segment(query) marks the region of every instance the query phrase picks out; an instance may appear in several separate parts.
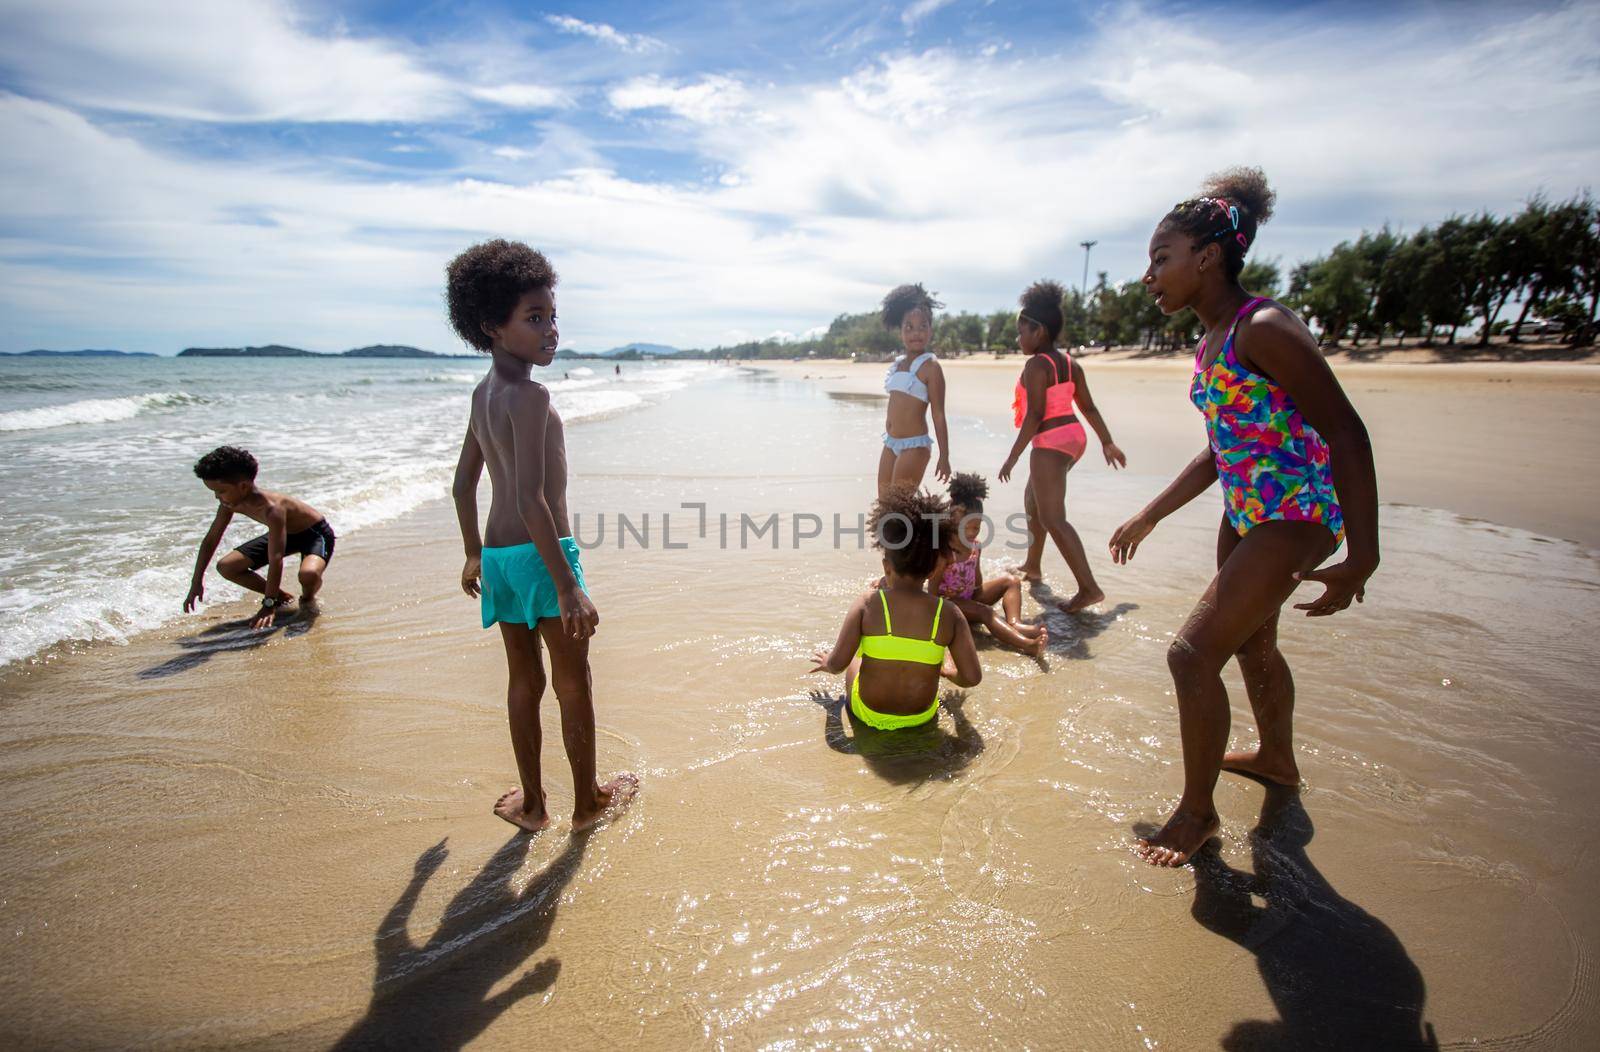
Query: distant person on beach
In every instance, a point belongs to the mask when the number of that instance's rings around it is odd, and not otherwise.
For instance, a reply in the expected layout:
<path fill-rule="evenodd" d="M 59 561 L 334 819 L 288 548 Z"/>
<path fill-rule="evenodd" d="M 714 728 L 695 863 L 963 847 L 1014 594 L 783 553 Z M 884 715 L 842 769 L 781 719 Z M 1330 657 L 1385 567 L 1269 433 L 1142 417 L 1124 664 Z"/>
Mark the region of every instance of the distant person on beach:
<path fill-rule="evenodd" d="M 523 244 L 498 239 L 473 246 L 455 258 L 447 267 L 447 304 L 451 324 L 464 341 L 493 357 L 490 371 L 472 391 L 470 417 L 455 475 L 453 495 L 466 555 L 460 587 L 480 602 L 483 628 L 499 623 L 507 658 L 509 724 L 521 784 L 498 798 L 493 813 L 530 833 L 550 825 L 542 783 L 540 705 L 546 684 L 540 639 L 550 650 L 551 678 L 560 709 L 563 738 L 575 785 L 573 830 L 586 830 L 633 796 L 639 780 L 625 773 L 601 785 L 596 778 L 595 728 L 587 642 L 597 629 L 599 615 L 588 597 L 577 544 L 571 535 L 566 502 L 567 468 L 563 426 L 546 387 L 530 378 L 531 367 L 551 365 L 559 342 L 554 291 L 558 278 L 546 257 Z M 486 466 L 493 495 L 485 532 L 480 536 L 476 486 Z"/>
<path fill-rule="evenodd" d="M 850 711 L 858 724 L 879 730 L 894 730 L 924 725 L 938 718 L 940 677 L 964 688 L 981 682 L 981 666 L 967 621 L 949 601 L 927 594 L 926 585 L 945 547 L 951 525 L 944 500 L 908 486 L 897 486 L 874 504 L 868 523 L 876 546 L 883 550 L 884 586 L 865 593 L 851 604 L 831 654 L 817 651 L 811 672 L 844 673 Z"/>
<path fill-rule="evenodd" d="M 884 388 L 888 396 L 885 430 L 878 471 L 878 497 L 885 497 L 892 486 L 920 487 L 931 458 L 933 438 L 928 433 L 927 415 L 930 409 L 940 452 L 935 473 L 940 482 L 948 479 L 951 473 L 948 434 L 944 407 L 945 381 L 941 366 L 929 347 L 932 337 L 933 312 L 942 305 L 919 284 L 895 287 L 883 300 L 881 318 L 886 328 L 898 332 L 905 353 L 894 360 L 885 378 Z"/>
<path fill-rule="evenodd" d="M 217 570 L 226 580 L 264 596 L 252 621 L 252 628 L 271 628 L 277 617 L 295 598 L 281 587 L 284 559 L 288 554 L 300 556 L 298 572 L 302 608 L 310 608 L 322 586 L 325 570 L 334 553 L 336 535 L 323 514 L 301 499 L 257 488 L 255 481 L 260 467 L 254 456 L 242 448 L 223 446 L 210 451 L 194 465 L 194 473 L 216 497 L 219 506 L 199 549 L 189 592 L 182 607 L 188 613 L 204 598 L 204 573 L 235 513 L 265 524 L 268 532 L 238 546 L 217 562 Z M 266 578 L 255 571 L 267 566 Z"/>
<path fill-rule="evenodd" d="M 1243 289 L 1238 279 L 1259 226 L 1271 216 L 1275 197 L 1260 169 L 1234 168 L 1209 179 L 1199 197 L 1178 203 L 1157 226 L 1149 245 L 1150 264 L 1142 279 L 1164 315 L 1192 307 L 1206 330 L 1197 350 L 1189 396 L 1204 417 L 1209 443 L 1158 497 L 1116 530 L 1109 544 L 1114 562 L 1126 563 L 1159 522 L 1220 481 L 1225 505 L 1217 542 L 1217 573 L 1167 652 L 1176 689 L 1184 758 L 1183 795 L 1162 830 L 1140 841 L 1140 854 L 1153 865 L 1181 866 L 1221 827 L 1212 794 L 1222 768 L 1288 787 L 1300 782 L 1291 735 L 1295 685 L 1276 640 L 1280 609 L 1302 580 L 1325 585 L 1319 598 L 1294 606 L 1312 616 L 1330 615 L 1363 598 L 1365 584 L 1379 566 L 1378 503 L 1372 448 L 1364 424 L 1344 394 L 1308 329 L 1291 310 Z M 1261 738 L 1256 750 L 1226 754 L 1230 722 L 1229 701 L 1220 671 L 1236 656 Z M 1344 539 L 1345 561 L 1317 570 Z"/>
<path fill-rule="evenodd" d="M 1063 287 L 1052 281 L 1038 281 L 1021 294 L 1017 326 L 1019 347 L 1028 357 L 1015 389 L 1013 407 L 1017 438 L 997 477 L 1006 483 L 1025 448 L 1032 444 L 1024 502 L 1030 537 L 1027 555 L 1019 570 L 1026 581 L 1042 580 L 1042 560 L 1046 536 L 1053 540 L 1075 578 L 1077 593 L 1059 605 L 1066 613 L 1075 613 L 1101 602 L 1105 597 L 1093 574 L 1081 539 L 1065 515 L 1067 473 L 1080 461 L 1087 447 L 1087 434 L 1077 412 L 1093 427 L 1107 463 L 1114 468 L 1126 467 L 1126 457 L 1114 441 L 1089 392 L 1083 366 L 1055 346 L 1065 321 L 1062 313 Z"/>
<path fill-rule="evenodd" d="M 987 482 L 975 473 L 955 473 L 949 484 L 950 518 L 952 525 L 949 549 L 942 554 L 931 577 L 935 594 L 952 601 L 971 624 L 983 624 L 995 639 L 1004 645 L 1033 656 L 1041 655 L 1048 643 L 1048 630 L 1043 626 L 1021 622 L 1021 578 L 1005 573 L 985 579 L 981 566 L 981 548 L 976 544 L 983 527 L 983 501 L 988 492 Z M 996 612 L 995 603 L 1001 604 L 1001 612 Z"/>

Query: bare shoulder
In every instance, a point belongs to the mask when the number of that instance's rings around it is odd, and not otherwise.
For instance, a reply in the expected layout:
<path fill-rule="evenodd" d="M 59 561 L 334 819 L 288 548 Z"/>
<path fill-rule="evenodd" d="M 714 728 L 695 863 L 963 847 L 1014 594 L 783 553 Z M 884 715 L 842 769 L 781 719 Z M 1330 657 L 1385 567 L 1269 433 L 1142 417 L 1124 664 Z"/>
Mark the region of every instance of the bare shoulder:
<path fill-rule="evenodd" d="M 521 410 L 538 410 L 550 405 L 550 395 L 548 389 L 542 384 L 531 379 L 508 385 L 508 396 L 510 404 L 515 408 Z"/>
<path fill-rule="evenodd" d="M 1236 343 L 1242 350 L 1246 347 L 1269 349 L 1296 345 L 1316 351 L 1316 339 L 1302 320 L 1289 308 L 1275 302 L 1270 302 L 1249 314 L 1240 324 L 1236 336 Z"/>

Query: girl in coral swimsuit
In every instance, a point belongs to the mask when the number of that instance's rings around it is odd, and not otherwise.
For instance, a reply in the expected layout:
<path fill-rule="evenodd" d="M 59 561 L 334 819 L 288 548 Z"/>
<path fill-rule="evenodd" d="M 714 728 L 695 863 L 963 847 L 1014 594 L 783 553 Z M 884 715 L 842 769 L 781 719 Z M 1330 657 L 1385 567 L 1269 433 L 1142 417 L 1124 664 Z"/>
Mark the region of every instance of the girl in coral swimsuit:
<path fill-rule="evenodd" d="M 1032 444 L 1025 501 L 1030 537 L 1028 556 L 1019 570 L 1027 581 L 1039 581 L 1045 536 L 1052 538 L 1076 580 L 1077 593 L 1060 605 L 1068 614 L 1086 609 L 1105 598 L 1092 573 L 1080 537 L 1065 516 L 1066 475 L 1084 454 L 1088 437 L 1074 405 L 1097 434 L 1107 463 L 1115 468 L 1126 467 L 1126 457 L 1114 441 L 1089 392 L 1082 366 L 1054 346 L 1061 333 L 1063 288 L 1053 281 L 1037 281 L 1022 294 L 1017 324 L 1019 348 L 1029 357 L 1017 384 L 1013 406 L 1018 436 L 997 478 L 1006 482 L 1025 448 Z"/>

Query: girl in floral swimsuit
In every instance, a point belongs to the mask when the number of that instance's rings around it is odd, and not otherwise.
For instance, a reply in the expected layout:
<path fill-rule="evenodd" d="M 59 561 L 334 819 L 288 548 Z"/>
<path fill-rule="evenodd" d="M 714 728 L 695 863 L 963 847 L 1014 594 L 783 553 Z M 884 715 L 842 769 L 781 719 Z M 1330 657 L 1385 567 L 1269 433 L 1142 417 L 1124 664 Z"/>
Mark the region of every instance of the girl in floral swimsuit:
<path fill-rule="evenodd" d="M 1021 579 L 1011 574 L 985 579 L 981 567 L 981 549 L 976 543 L 983 526 L 983 501 L 989 491 L 986 481 L 974 472 L 954 474 L 949 484 L 950 520 L 954 526 L 949 550 L 943 553 L 930 578 L 936 594 L 954 603 L 970 623 L 984 625 L 996 640 L 1007 646 L 1033 656 L 1042 655 L 1049 641 L 1045 626 L 1021 622 Z M 996 602 L 1001 605 L 1003 615 L 995 609 Z"/>
<path fill-rule="evenodd" d="M 1184 789 L 1175 811 L 1160 832 L 1140 841 L 1140 854 L 1153 865 L 1182 865 L 1220 828 L 1212 793 L 1222 768 L 1290 787 L 1300 782 L 1292 742 L 1293 682 L 1276 640 L 1280 609 L 1301 581 L 1321 582 L 1323 594 L 1295 607 L 1314 617 L 1332 614 L 1363 598 L 1364 585 L 1379 564 L 1376 480 L 1368 434 L 1305 326 L 1290 310 L 1246 291 L 1238 281 L 1246 253 L 1275 198 L 1259 169 L 1233 169 L 1210 179 L 1201 196 L 1176 205 L 1152 235 L 1144 283 L 1165 315 L 1192 307 L 1207 330 L 1198 350 L 1189 394 L 1205 420 L 1209 444 L 1157 498 L 1115 532 L 1110 543 L 1113 561 L 1125 564 L 1157 523 L 1220 481 L 1225 504 L 1217 542 L 1217 573 L 1167 652 L 1178 698 L 1184 761 Z M 1220 670 L 1237 656 L 1261 740 L 1256 750 L 1228 754 L 1229 705 Z M 1343 539 L 1347 548 L 1345 561 L 1317 570 Z"/>

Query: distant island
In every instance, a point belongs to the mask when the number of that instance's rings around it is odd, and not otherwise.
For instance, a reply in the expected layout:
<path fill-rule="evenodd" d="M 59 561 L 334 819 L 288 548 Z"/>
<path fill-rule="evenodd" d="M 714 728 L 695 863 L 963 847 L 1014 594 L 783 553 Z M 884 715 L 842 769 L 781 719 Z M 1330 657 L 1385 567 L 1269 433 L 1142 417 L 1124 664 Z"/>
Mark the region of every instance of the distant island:
<path fill-rule="evenodd" d="M 129 352 L 113 349 L 52 350 L 46 349 L 32 349 L 20 352 L 6 352 L 13 356 L 52 357 L 158 357 L 154 354 L 149 352 Z"/>
<path fill-rule="evenodd" d="M 325 357 L 435 359 L 472 358 L 472 355 L 448 355 L 403 345 L 374 345 L 332 354 L 328 354 L 282 345 L 267 345 L 263 346 L 235 348 L 187 348 L 179 352 L 178 357 L 237 357 L 260 358 L 310 358 Z"/>
<path fill-rule="evenodd" d="M 602 352 L 587 352 L 564 348 L 558 351 L 556 357 L 563 360 L 582 359 L 604 359 L 618 361 L 636 361 L 654 358 L 673 357 L 686 353 L 675 347 L 658 344 L 635 342 Z"/>

